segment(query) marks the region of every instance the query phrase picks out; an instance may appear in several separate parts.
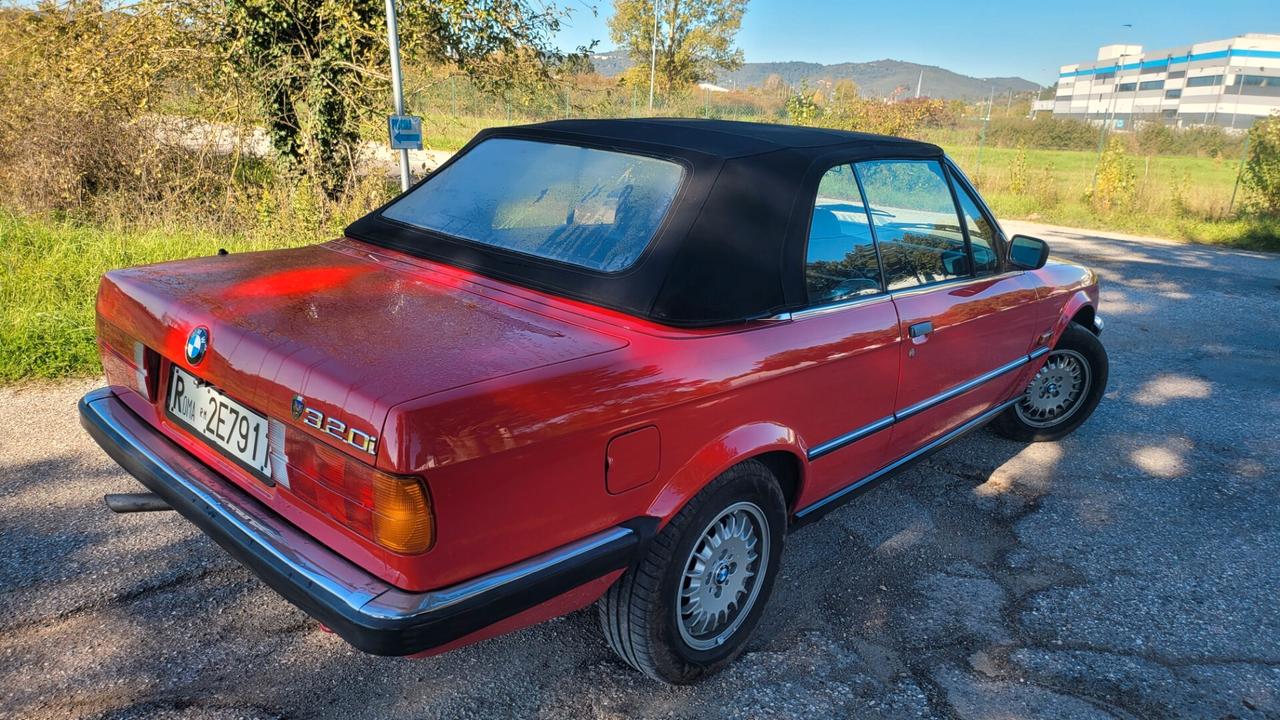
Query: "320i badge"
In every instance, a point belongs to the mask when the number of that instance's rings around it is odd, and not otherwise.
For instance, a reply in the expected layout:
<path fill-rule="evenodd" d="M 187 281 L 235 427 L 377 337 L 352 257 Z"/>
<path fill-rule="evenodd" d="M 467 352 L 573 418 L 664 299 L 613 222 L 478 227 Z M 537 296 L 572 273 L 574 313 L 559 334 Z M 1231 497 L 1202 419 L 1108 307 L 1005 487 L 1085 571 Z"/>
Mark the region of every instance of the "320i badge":
<path fill-rule="evenodd" d="M 1043 240 L 1006 234 L 961 170 L 935 145 L 894 138 L 818 129 L 702 120 L 560 121 L 483 131 L 435 173 L 347 228 L 345 237 L 309 247 L 195 259 L 110 272 L 101 281 L 97 305 L 99 343 L 108 385 L 80 401 L 82 424 L 107 452 L 162 501 L 195 524 L 286 598 L 363 651 L 386 655 L 435 654 L 597 603 L 604 639 L 627 664 L 658 680 L 683 684 L 718 670 L 742 651 L 769 599 L 789 531 L 856 497 L 857 491 L 984 425 L 1024 442 L 1061 438 L 1090 417 L 1108 383 L 1096 276 L 1084 267 L 1050 259 Z"/>
<path fill-rule="evenodd" d="M 336 419 L 325 416 L 322 412 L 315 408 L 306 406 L 304 398 L 300 395 L 295 395 L 291 404 L 291 412 L 294 418 L 300 420 L 305 424 L 332 436 L 360 451 L 372 455 L 376 455 L 377 437 L 353 428 L 349 428 L 346 424 Z"/>

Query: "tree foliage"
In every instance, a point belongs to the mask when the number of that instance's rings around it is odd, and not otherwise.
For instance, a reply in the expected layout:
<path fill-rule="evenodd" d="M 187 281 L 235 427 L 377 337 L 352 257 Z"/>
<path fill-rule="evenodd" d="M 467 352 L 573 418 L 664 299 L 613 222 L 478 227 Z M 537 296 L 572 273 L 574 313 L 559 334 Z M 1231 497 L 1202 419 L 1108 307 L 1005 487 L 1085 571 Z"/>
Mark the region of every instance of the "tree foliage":
<path fill-rule="evenodd" d="M 225 39 L 228 58 L 237 75 L 253 89 L 263 110 L 275 152 L 287 163 L 304 168 L 330 196 L 342 190 L 355 165 L 361 122 L 385 113 L 389 106 L 389 65 L 383 3 L 379 0 L 178 0 L 213 3 L 224 8 L 218 34 Z M 452 64 L 490 91 L 549 80 L 553 67 L 567 59 L 551 42 L 563 16 L 555 6 L 529 0 L 427 0 L 407 3 L 399 11 L 401 43 L 407 60 Z"/>
<path fill-rule="evenodd" d="M 1250 193 L 1250 206 L 1264 214 L 1280 215 L 1280 116 L 1274 116 L 1269 118 L 1256 121 L 1249 132 L 1249 154 L 1244 170 L 1243 180 Z"/>
<path fill-rule="evenodd" d="M 661 87 L 670 90 L 679 90 L 696 83 L 715 79 L 718 70 L 735 70 L 743 64 L 743 53 L 733 45 L 749 0 L 660 0 L 657 9 L 659 14 L 656 71 Z M 614 0 L 614 16 L 609 21 L 611 36 L 616 45 L 626 50 L 634 62 L 630 77 L 638 81 L 640 75 L 648 76 L 654 35 L 655 0 Z"/>
<path fill-rule="evenodd" d="M 802 83 L 800 90 L 788 97 L 785 106 L 787 116 L 793 125 L 813 125 L 819 113 L 819 107 L 815 93 L 808 88 L 807 83 Z"/>
<path fill-rule="evenodd" d="M 125 13 L 113 11 L 92 0 L 73 0 L 64 3 L 42 2 L 30 8 L 0 9 L 0 137 L 0 194 L 30 209 L 68 209 L 96 195 L 146 184 L 157 167 L 160 151 L 147 137 L 146 119 L 170 84 L 200 62 L 182 26 L 161 10 Z"/>

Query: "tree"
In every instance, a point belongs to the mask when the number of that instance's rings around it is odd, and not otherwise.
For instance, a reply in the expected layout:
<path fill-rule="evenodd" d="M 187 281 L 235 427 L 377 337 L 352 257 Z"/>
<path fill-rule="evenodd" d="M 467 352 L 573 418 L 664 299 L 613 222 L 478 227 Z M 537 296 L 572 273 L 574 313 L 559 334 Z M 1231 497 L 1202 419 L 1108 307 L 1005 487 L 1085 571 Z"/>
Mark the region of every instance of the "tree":
<path fill-rule="evenodd" d="M 274 150 L 287 165 L 304 170 L 331 197 L 341 192 L 355 167 L 361 121 L 386 112 L 389 76 L 384 7 L 380 0 L 175 0 L 193 3 L 194 13 L 214 25 L 234 72 L 254 91 L 265 117 Z M 469 74 L 482 87 L 489 90 L 548 80 L 551 67 L 566 58 L 551 44 L 563 14 L 554 6 L 531 0 L 427 0 L 405 4 L 400 13 L 401 42 L 407 59 L 448 63 Z"/>
<path fill-rule="evenodd" d="M 763 82 L 762 88 L 766 94 L 773 96 L 778 96 L 786 93 L 786 86 L 780 74 L 776 73 L 770 73 Z"/>
<path fill-rule="evenodd" d="M 663 88 L 680 89 L 696 83 L 715 79 L 718 70 L 732 70 L 741 67 L 743 60 L 742 52 L 732 46 L 749 0 L 658 0 L 659 21 L 656 72 Z M 613 42 L 628 52 L 635 64 L 630 73 L 634 82 L 641 73 L 647 79 L 651 58 L 651 45 L 654 35 L 654 0 L 615 0 L 613 17 L 608 21 Z"/>
<path fill-rule="evenodd" d="M 849 103 L 859 98 L 860 88 L 854 80 L 845 78 L 837 81 L 834 86 L 831 96 L 831 104 L 838 104 Z"/>

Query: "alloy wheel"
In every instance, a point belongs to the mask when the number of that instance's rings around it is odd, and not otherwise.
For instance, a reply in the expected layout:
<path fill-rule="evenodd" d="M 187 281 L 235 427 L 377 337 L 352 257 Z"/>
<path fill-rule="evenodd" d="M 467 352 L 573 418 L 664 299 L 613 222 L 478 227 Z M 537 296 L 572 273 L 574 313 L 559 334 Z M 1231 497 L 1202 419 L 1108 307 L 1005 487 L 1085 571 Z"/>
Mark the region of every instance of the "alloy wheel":
<path fill-rule="evenodd" d="M 770 535 L 767 520 L 763 511 L 753 503 L 744 501 L 728 506 L 704 529 L 688 557 L 677 591 L 677 624 L 682 640 L 695 650 L 708 650 L 723 644 L 745 621 L 758 596 L 768 567 Z"/>
<path fill-rule="evenodd" d="M 1044 365 L 1032 379 L 1023 395 L 1015 406 L 1018 417 L 1029 426 L 1037 428 L 1046 428 L 1058 425 L 1073 415 L 1081 405 L 1081 400 L 1088 394 L 1092 380 L 1089 365 L 1084 356 L 1074 350 L 1062 349 L 1050 353 Z"/>

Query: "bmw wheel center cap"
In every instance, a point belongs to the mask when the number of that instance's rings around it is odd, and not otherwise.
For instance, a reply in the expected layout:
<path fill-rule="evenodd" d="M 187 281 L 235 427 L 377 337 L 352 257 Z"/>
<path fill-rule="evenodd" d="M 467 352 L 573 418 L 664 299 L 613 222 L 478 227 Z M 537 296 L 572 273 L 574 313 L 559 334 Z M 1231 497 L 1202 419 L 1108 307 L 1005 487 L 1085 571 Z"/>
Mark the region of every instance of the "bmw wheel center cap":
<path fill-rule="evenodd" d="M 185 347 L 185 355 L 188 362 L 193 365 L 199 364 L 205 358 L 209 344 L 209 330 L 205 327 L 201 326 L 192 330 L 188 337 Z"/>

